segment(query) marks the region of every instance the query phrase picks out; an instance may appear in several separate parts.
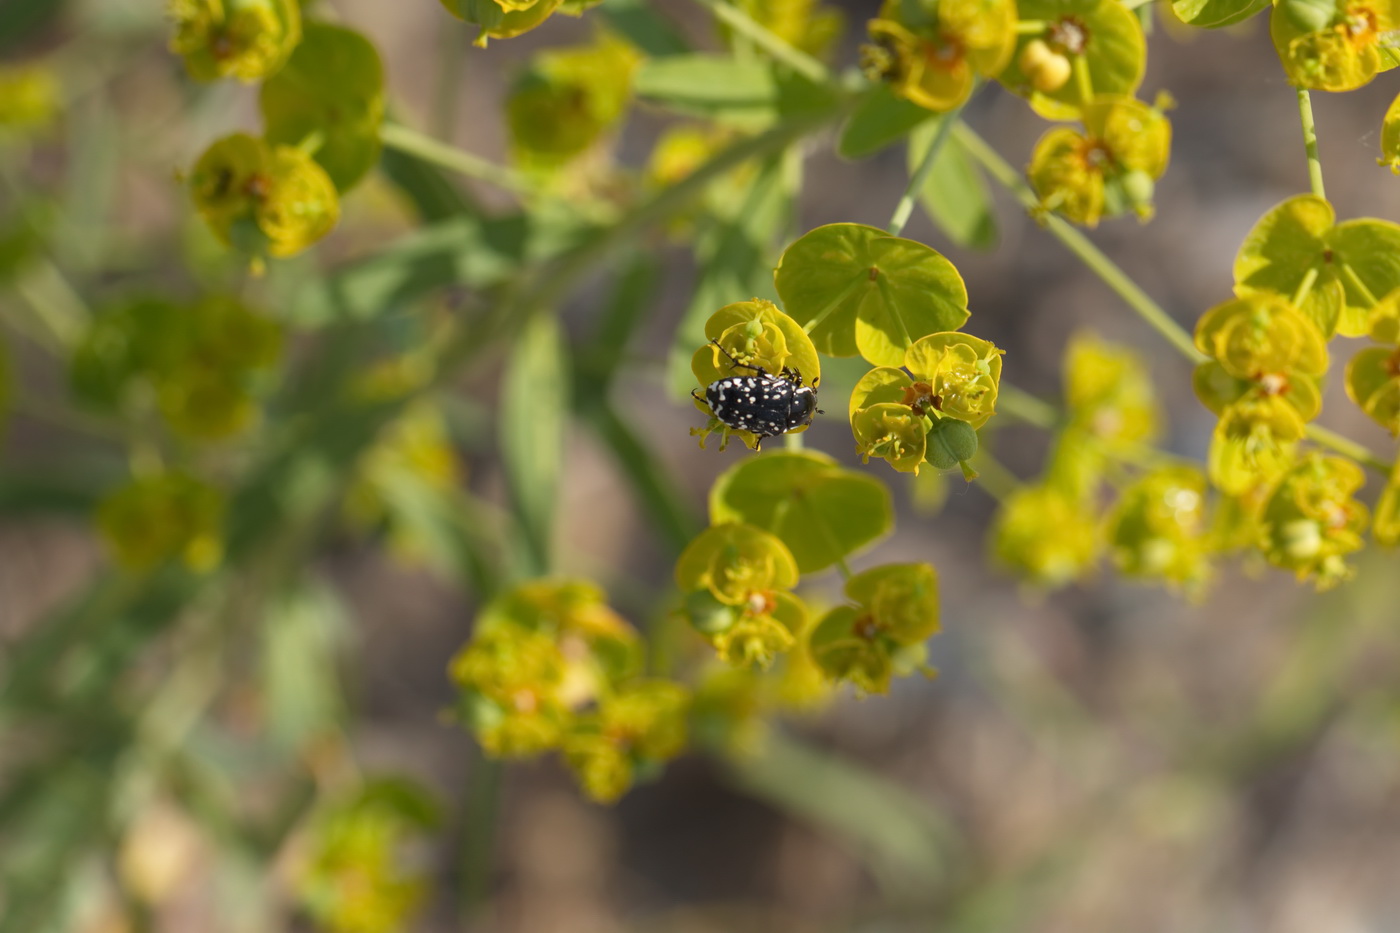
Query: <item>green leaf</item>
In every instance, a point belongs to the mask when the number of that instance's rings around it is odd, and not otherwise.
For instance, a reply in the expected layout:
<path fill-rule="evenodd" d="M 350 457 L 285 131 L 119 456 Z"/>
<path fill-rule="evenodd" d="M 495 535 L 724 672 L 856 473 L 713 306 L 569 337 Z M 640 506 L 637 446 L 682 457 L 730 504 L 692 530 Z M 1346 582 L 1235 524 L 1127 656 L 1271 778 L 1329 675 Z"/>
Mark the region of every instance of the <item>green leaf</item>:
<path fill-rule="evenodd" d="M 775 273 L 775 283 L 788 314 L 805 327 L 819 350 L 835 357 L 859 354 L 877 366 L 903 366 L 905 350 L 916 340 L 931 333 L 958 330 L 969 316 L 964 282 L 953 264 L 932 248 L 912 240 L 892 236 L 877 228 L 856 224 L 833 224 L 813 229 L 787 248 Z"/>
<path fill-rule="evenodd" d="M 308 743 L 336 728 L 346 710 L 337 676 L 337 649 L 347 630 L 346 611 L 332 590 L 322 585 L 309 584 L 272 599 L 263 611 L 268 623 L 262 627 L 261 694 L 270 739 L 282 750 L 294 752 L 305 748 Z"/>
<path fill-rule="evenodd" d="M 931 120 L 935 116 L 932 112 L 895 95 L 889 84 L 881 82 L 873 85 L 861 98 L 855 109 L 842 128 L 837 147 L 838 154 L 844 158 L 854 160 L 863 159 L 898 141 L 916 127 Z"/>
<path fill-rule="evenodd" d="M 919 194 L 920 203 L 930 218 L 955 244 L 968 248 L 985 250 L 996 246 L 998 235 L 990 195 L 984 180 L 957 139 L 952 137 L 945 139 Z M 931 144 L 939 126 L 936 121 L 914 129 L 910 137 L 907 151 L 909 172 L 914 172 Z"/>
<path fill-rule="evenodd" d="M 1337 330 L 1345 336 L 1360 336 L 1367 333 L 1369 315 L 1376 302 L 1400 285 L 1400 225 L 1389 221 L 1367 218 L 1344 221 L 1328 233 L 1326 240 L 1333 253 L 1333 263 L 1345 293 L 1345 304 Z"/>
<path fill-rule="evenodd" d="M 781 159 L 764 162 L 756 173 L 739 188 L 733 183 L 715 185 L 717 211 L 696 241 L 695 253 L 700 275 L 689 304 L 675 333 L 668 360 L 667 385 L 675 397 L 685 396 L 694 385 L 691 363 L 696 348 L 706 342 L 705 323 L 717 309 L 743 297 L 776 298 L 771 276 L 771 245 L 790 216 L 791 194 L 783 178 Z"/>
<path fill-rule="evenodd" d="M 259 98 L 268 142 L 295 147 L 319 138 L 314 156 L 342 194 L 351 188 L 377 163 L 380 149 L 378 130 L 384 111 L 384 71 L 374 44 L 355 31 L 310 21 L 304 24 L 302 39 L 285 66 L 263 84 Z"/>
<path fill-rule="evenodd" d="M 842 840 L 846 840 L 888 891 L 926 898 L 930 878 L 945 875 L 956 840 L 955 828 L 937 810 L 902 787 L 866 769 L 788 739 L 775 730 L 756 754 L 729 757 L 728 763 L 741 787 Z"/>
<path fill-rule="evenodd" d="M 599 11 L 612 30 L 626 39 L 651 59 L 684 54 L 691 51 L 690 46 L 670 22 L 643 0 L 609 0 Z"/>
<path fill-rule="evenodd" d="M 1336 218 L 1333 209 L 1325 200 L 1309 194 L 1288 199 L 1268 211 L 1248 234 L 1234 262 L 1235 293 L 1240 297 L 1259 292 L 1274 293 L 1292 301 L 1309 270 L 1316 270 L 1316 279 L 1298 309 L 1315 322 L 1327 338 L 1336 331 L 1343 304 L 1343 289 L 1330 258 L 1327 236 Z"/>
<path fill-rule="evenodd" d="M 755 60 L 740 61 L 726 56 L 690 54 L 647 60 L 637 70 L 634 87 L 637 94 L 661 104 L 674 111 L 747 129 L 761 129 L 784 117 L 815 114 L 831 110 L 838 100 L 832 90 L 766 62 Z"/>
<path fill-rule="evenodd" d="M 810 451 L 787 451 L 752 457 L 722 474 L 711 489 L 709 505 L 712 523 L 744 522 L 769 531 L 782 540 L 792 552 L 802 573 L 807 574 L 826 568 L 890 532 L 893 522 L 891 495 L 883 483 L 863 474 L 844 469 L 828 456 Z"/>
<path fill-rule="evenodd" d="M 1172 7 L 1178 18 L 1190 25 L 1205 28 L 1221 28 L 1239 23 L 1251 17 L 1270 6 L 1270 0 L 1172 0 Z"/>
<path fill-rule="evenodd" d="M 525 325 L 509 358 L 503 386 L 500 433 L 507 480 L 520 522 L 528 573 L 536 575 L 549 571 L 555 508 L 563 459 L 563 446 L 568 410 L 569 365 L 557 319 L 547 314 L 537 314 Z"/>
<path fill-rule="evenodd" d="M 458 217 L 419 229 L 386 246 L 367 259 L 350 264 L 328 275 L 308 280 L 285 309 L 285 319 L 298 327 L 315 328 L 337 320 L 367 320 L 387 313 L 442 287 L 484 288 L 502 283 L 514 276 L 522 264 L 544 261 L 596 235 L 596 228 L 572 216 L 532 211 L 530 215 L 516 214 L 498 218 Z"/>

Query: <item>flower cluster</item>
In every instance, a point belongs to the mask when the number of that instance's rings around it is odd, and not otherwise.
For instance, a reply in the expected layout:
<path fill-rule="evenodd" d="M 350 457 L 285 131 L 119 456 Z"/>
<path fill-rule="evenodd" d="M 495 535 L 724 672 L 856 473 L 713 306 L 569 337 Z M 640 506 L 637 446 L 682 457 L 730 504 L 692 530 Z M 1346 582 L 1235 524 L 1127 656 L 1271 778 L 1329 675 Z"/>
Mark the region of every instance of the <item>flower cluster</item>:
<path fill-rule="evenodd" d="M 1208 459 L 1212 483 L 1229 495 L 1243 495 L 1274 482 L 1291 463 L 1296 445 L 1303 435 L 1305 423 L 1318 415 L 1321 405 L 1319 381 L 1328 364 L 1324 337 L 1313 323 L 1287 300 L 1265 292 L 1225 302 L 1207 312 L 1196 325 L 1196 346 L 1211 359 L 1198 367 L 1193 381 L 1199 397 L 1220 419 L 1213 435 Z"/>
<path fill-rule="evenodd" d="M 138 478 L 109 493 L 99 504 L 97 515 L 98 529 L 116 561 L 132 573 L 150 571 L 173 559 L 179 559 L 192 570 L 203 571 L 214 567 L 222 557 L 221 528 L 224 510 L 224 496 L 220 491 L 184 472 L 171 471 Z"/>
<path fill-rule="evenodd" d="M 887 564 L 852 576 L 845 584 L 845 593 L 852 603 L 835 608 L 821 619 L 811 634 L 811 653 L 819 668 L 832 680 L 849 682 L 864 693 L 887 693 L 892 676 L 922 671 L 930 676 L 934 673 L 927 665 L 927 639 L 940 630 L 937 574 L 929 564 Z"/>
<path fill-rule="evenodd" d="M 214 142 L 201 156 L 190 173 L 189 186 L 195 208 L 220 240 L 260 263 L 264 257 L 283 257 L 295 255 L 326 235 L 337 223 L 340 209 L 336 189 L 328 174 L 309 154 L 293 146 L 270 145 L 262 139 L 245 133 L 236 133 Z"/>
<path fill-rule="evenodd" d="M 1045 211 L 1058 211 L 1073 222 L 1092 227 L 1104 216 L 1113 217 L 1131 211 L 1143 220 L 1150 219 L 1155 182 L 1166 170 L 1170 148 L 1170 125 L 1162 112 L 1163 100 L 1151 107 L 1129 96 L 1100 95 L 1084 105 L 1080 113 L 1084 132 L 1060 126 L 1047 131 L 1036 144 L 1027 173 Z"/>
<path fill-rule="evenodd" d="M 1294 571 L 1299 579 L 1313 578 L 1319 589 L 1328 588 L 1348 578 L 1352 570 L 1344 561 L 1345 556 L 1360 549 L 1368 515 L 1366 507 L 1354 498 L 1354 493 L 1365 483 L 1361 468 L 1346 459 L 1312 452 L 1294 463 L 1273 488 L 1263 505 L 1259 520 L 1259 542 L 1264 555 L 1272 564 Z"/>
<path fill-rule="evenodd" d="M 877 18 L 870 21 L 868 28 L 874 44 L 862 48 L 863 66 L 871 79 L 887 81 L 898 96 L 933 111 L 944 112 L 956 108 L 968 98 L 978 78 L 994 78 L 1007 66 L 1016 43 L 1016 3 L 1008 0 L 884 0 Z"/>
<path fill-rule="evenodd" d="M 88 405 L 120 412 L 135 411 L 153 400 L 172 431 L 184 438 L 207 441 L 225 438 L 245 430 L 258 418 L 257 393 L 260 376 L 280 359 L 282 332 L 276 323 L 227 296 L 208 296 L 188 308 L 158 300 L 139 300 L 99 315 L 93 320 L 71 359 L 70 380 L 79 398 Z"/>
<path fill-rule="evenodd" d="M 955 331 L 922 336 L 906 351 L 904 369 L 877 366 L 858 381 L 850 400 L 850 418 L 859 453 L 867 462 L 872 456 L 886 460 L 898 471 L 916 473 L 926 461 L 939 470 L 959 466 L 971 479 L 971 468 L 966 465 L 977 450 L 977 430 L 994 415 L 1002 367 L 1002 351 L 987 341 Z"/>
<path fill-rule="evenodd" d="M 1272 39 L 1289 80 L 1297 87 L 1330 91 L 1349 91 L 1369 83 L 1377 73 L 1394 68 L 1400 61 L 1395 55 L 1394 30 L 1400 26 L 1400 4 L 1393 0 L 1279 0 L 1272 8 L 1270 27 Z"/>
<path fill-rule="evenodd" d="M 198 81 L 211 81 L 231 76 L 247 84 L 268 78 L 282 67 L 301 38 L 301 9 L 297 0 L 167 0 L 167 15 L 175 25 L 169 49 L 184 59 L 189 74 Z"/>
<path fill-rule="evenodd" d="M 1160 432 L 1161 413 L 1144 360 L 1131 352 L 1085 332 L 1074 337 L 1067 346 L 1064 364 L 1065 411 L 1043 476 L 1038 482 L 1017 488 L 1004 501 L 993 528 L 992 549 L 997 560 L 1031 583 L 1057 587 L 1087 575 L 1107 545 L 1115 564 L 1132 575 L 1189 585 L 1200 575 L 1189 568 L 1203 529 L 1180 490 L 1193 488 L 1188 469 L 1152 467 L 1136 480 L 1123 477 L 1120 465 L 1151 460 L 1150 445 Z M 1100 493 L 1106 485 L 1123 486 L 1117 505 L 1104 516 Z"/>
<path fill-rule="evenodd" d="M 298 865 L 294 881 L 298 901 L 323 930 L 333 933 L 388 933 L 403 929 L 429 893 L 430 879 L 422 867 L 414 867 L 405 850 L 422 840 L 441 823 L 436 803 L 418 786 L 403 780 L 383 778 L 368 782 L 355 793 L 329 805 L 312 823 L 308 848 Z"/>
<path fill-rule="evenodd" d="M 676 564 L 675 579 L 685 597 L 684 614 L 692 626 L 710 641 L 726 664 L 768 668 L 776 657 L 791 650 L 806 627 L 807 609 L 791 591 L 800 578 L 795 558 L 778 537 L 745 523 L 727 522 L 706 529 L 688 545 Z"/>
<path fill-rule="evenodd" d="M 487 753 L 501 757 L 529 757 L 551 750 L 560 751 L 588 794 L 601 801 L 613 801 L 641 777 L 682 751 L 689 694 L 678 683 L 641 677 L 641 640 L 634 629 L 606 605 L 603 593 L 589 583 L 563 580 L 537 580 L 518 585 L 493 601 L 479 613 L 471 640 L 451 660 L 450 675 L 461 690 L 460 715 Z"/>
<path fill-rule="evenodd" d="M 592 44 L 574 47 L 549 49 L 534 56 L 528 69 L 517 78 L 505 102 L 512 149 L 516 159 L 530 167 L 552 168 L 584 153 L 624 116 L 631 94 L 631 79 L 641 56 L 628 42 L 602 30 Z"/>
<path fill-rule="evenodd" d="M 1400 434 L 1400 288 L 1390 292 L 1375 305 L 1368 321 L 1368 333 L 1371 339 L 1383 345 L 1364 348 L 1357 352 L 1346 367 L 1345 384 L 1348 396 L 1369 416 L 1393 435 Z"/>
<path fill-rule="evenodd" d="M 184 56 L 192 76 L 204 81 L 231 75 L 247 82 L 263 81 L 259 101 L 266 130 L 263 136 L 235 132 L 209 145 L 188 173 L 187 185 L 195 208 L 219 240 L 247 257 L 253 270 L 262 270 L 267 258 L 291 257 L 307 248 L 333 230 L 340 216 L 340 198 L 371 169 L 380 156 L 379 125 L 383 117 L 383 69 L 373 44 L 351 29 L 303 20 L 296 0 L 171 0 L 170 11 L 176 27 L 171 49 Z"/>

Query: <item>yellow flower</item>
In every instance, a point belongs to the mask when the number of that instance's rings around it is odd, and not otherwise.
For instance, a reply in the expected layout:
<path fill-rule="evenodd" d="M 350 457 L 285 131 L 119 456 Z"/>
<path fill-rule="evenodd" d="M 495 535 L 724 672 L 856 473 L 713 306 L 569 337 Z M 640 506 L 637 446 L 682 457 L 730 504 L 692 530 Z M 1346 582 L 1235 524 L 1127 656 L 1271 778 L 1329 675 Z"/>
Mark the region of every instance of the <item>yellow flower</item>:
<path fill-rule="evenodd" d="M 1160 107 L 1151 107 L 1131 97 L 1102 95 L 1081 109 L 1084 133 L 1065 127 L 1053 128 L 1040 138 L 1033 152 L 1028 174 L 1045 210 L 1058 211 L 1073 222 L 1093 227 L 1102 216 L 1115 216 L 1132 209 L 1142 220 L 1151 217 L 1153 187 L 1168 165 L 1171 128 Z"/>
<path fill-rule="evenodd" d="M 1249 396 L 1225 409 L 1213 433 L 1208 456 L 1209 475 L 1215 486 L 1230 495 L 1243 495 L 1272 482 L 1292 464 L 1297 443 L 1304 435 L 1304 422 L 1296 409 L 1280 396 Z"/>
<path fill-rule="evenodd" d="M 867 26 L 875 45 L 863 49 L 867 72 L 890 83 L 897 94 L 918 105 L 939 112 L 950 111 L 966 101 L 978 76 L 995 77 L 1007 64 L 1015 45 L 1016 5 L 1010 0 L 885 0 L 878 17 Z"/>
<path fill-rule="evenodd" d="M 1206 478 L 1196 469 L 1188 467 L 1170 467 L 1154 471 L 1140 479 L 1122 493 L 1108 520 L 1108 538 L 1116 566 L 1126 575 L 1161 579 L 1193 589 L 1202 585 L 1208 573 L 1208 529 L 1206 523 Z"/>
<path fill-rule="evenodd" d="M 1266 558 L 1275 565 L 1295 571 L 1299 579 L 1314 577 L 1318 589 L 1326 589 L 1347 578 L 1352 572 L 1343 557 L 1363 547 L 1362 533 L 1369 517 L 1366 508 L 1352 496 L 1364 484 L 1364 474 L 1356 464 L 1342 458 L 1312 453 L 1290 469 L 1266 501 L 1260 522 L 1261 546 Z"/>
<path fill-rule="evenodd" d="M 222 241 L 255 258 L 266 255 L 284 257 L 298 253 L 327 234 L 339 219 L 339 200 L 333 183 L 322 167 L 301 149 L 285 146 L 269 146 L 261 139 L 238 132 L 215 142 L 199 159 L 190 175 L 189 184 L 196 209 Z"/>
<path fill-rule="evenodd" d="M 52 70 L 37 66 L 12 66 L 0 68 L 0 128 L 23 132 L 31 132 L 51 123 L 58 113 L 61 105 L 60 88 Z"/>
<path fill-rule="evenodd" d="M 280 69 L 300 41 L 302 25 L 298 0 L 169 0 L 166 13 L 176 27 L 170 43 L 171 51 L 182 56 L 191 76 L 203 82 L 231 76 L 248 84 L 265 79 Z"/>
<path fill-rule="evenodd" d="M 1324 12 L 1331 13 L 1318 25 L 1311 16 L 1300 16 L 1298 3 L 1283 0 L 1274 5 L 1271 17 L 1271 36 L 1289 80 L 1297 87 L 1330 91 L 1348 91 L 1369 83 L 1377 73 L 1393 68 L 1400 60 L 1395 57 L 1393 32 L 1400 23 L 1400 0 L 1352 0 L 1338 3 Z M 1317 5 L 1308 5 L 1307 9 L 1314 13 Z"/>
<path fill-rule="evenodd" d="M 218 490 L 187 474 L 172 472 L 134 480 L 110 494 L 99 504 L 97 519 L 98 527 L 118 563 L 133 571 L 151 570 L 168 560 L 178 557 L 193 570 L 208 570 L 221 558 L 222 545 L 219 534 L 225 501 Z"/>
<path fill-rule="evenodd" d="M 1054 587 L 1064 585 L 1085 575 L 1091 570 L 1098 551 L 1097 519 L 1088 505 L 1051 486 L 1025 486 L 1006 499 L 996 517 L 993 530 L 993 553 L 1000 562 L 1037 584 Z"/>

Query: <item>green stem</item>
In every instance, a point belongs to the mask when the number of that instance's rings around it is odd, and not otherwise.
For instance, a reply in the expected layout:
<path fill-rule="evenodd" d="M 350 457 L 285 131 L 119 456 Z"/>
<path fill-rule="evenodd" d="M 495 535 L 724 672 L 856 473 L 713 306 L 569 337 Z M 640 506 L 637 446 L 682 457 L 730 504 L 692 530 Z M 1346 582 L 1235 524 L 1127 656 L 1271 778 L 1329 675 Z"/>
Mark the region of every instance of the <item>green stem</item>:
<path fill-rule="evenodd" d="M 1363 445 L 1318 424 L 1309 424 L 1306 428 L 1307 436 L 1315 442 L 1367 466 L 1388 477 L 1392 471 L 1392 466 Z"/>
<path fill-rule="evenodd" d="M 694 0 L 698 4 L 706 8 L 718 19 L 762 49 L 775 59 L 811 81 L 821 84 L 829 82 L 831 78 L 829 70 L 819 60 L 796 48 L 747 15 L 744 11 L 721 0 Z"/>
<path fill-rule="evenodd" d="M 899 236 L 911 216 L 915 204 L 953 127 L 957 122 L 964 105 L 959 105 L 956 109 L 942 116 L 934 136 L 915 171 L 911 176 L 904 192 L 896 207 L 887 230 L 892 236 Z"/>
<path fill-rule="evenodd" d="M 386 122 L 381 126 L 380 137 L 384 146 L 453 172 L 458 173 L 519 194 L 538 194 L 536 186 L 523 174 L 437 140 L 400 124 Z"/>
<path fill-rule="evenodd" d="M 1149 325 L 1165 338 L 1184 356 L 1193 363 L 1203 362 L 1207 357 L 1196 349 L 1189 334 L 1159 305 L 1085 236 L 1060 217 L 1048 214 L 1044 219 L 1044 226 L 1115 292 Z M 954 130 L 960 144 L 1002 185 L 1015 195 L 1029 211 L 1036 211 L 1040 205 L 1036 196 L 1021 178 L 1020 174 L 974 131 L 960 121 Z"/>
<path fill-rule="evenodd" d="M 1049 23 L 1044 20 L 1023 20 L 1016 22 L 1015 31 L 1018 35 L 1042 35 L 1049 27 Z"/>
<path fill-rule="evenodd" d="M 1073 55 L 1072 62 L 1072 68 L 1082 102 L 1085 106 L 1094 100 L 1094 90 L 1087 56 L 1083 54 Z"/>
<path fill-rule="evenodd" d="M 1037 427 L 1050 431 L 1057 430 L 1063 418 L 1053 405 L 1013 385 L 1002 383 L 998 389 L 997 408 L 999 412 Z"/>
<path fill-rule="evenodd" d="M 1325 199 L 1323 180 L 1318 151 L 1318 146 L 1310 95 L 1308 89 L 1298 88 L 1297 93 L 1298 104 L 1308 165 L 1309 180 L 1312 193 L 1319 198 Z"/>
<path fill-rule="evenodd" d="M 976 485 L 999 503 L 1003 503 L 1021 487 L 1021 482 L 1010 470 L 988 452 L 986 446 L 980 446 L 972 461 L 978 473 L 979 481 Z"/>

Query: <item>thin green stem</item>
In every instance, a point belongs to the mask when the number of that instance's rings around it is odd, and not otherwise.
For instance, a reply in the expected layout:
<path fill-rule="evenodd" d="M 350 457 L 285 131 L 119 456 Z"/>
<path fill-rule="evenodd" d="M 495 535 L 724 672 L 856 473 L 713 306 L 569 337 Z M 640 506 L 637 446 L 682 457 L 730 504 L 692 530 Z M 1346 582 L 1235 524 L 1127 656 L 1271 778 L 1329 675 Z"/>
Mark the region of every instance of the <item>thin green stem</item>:
<path fill-rule="evenodd" d="M 1053 405 L 1015 386 L 1003 382 L 999 387 L 997 399 L 997 407 L 999 412 L 1042 429 L 1053 431 L 1059 427 L 1062 419 L 1061 415 Z"/>
<path fill-rule="evenodd" d="M 1044 226 L 1115 292 L 1150 326 L 1165 338 L 1184 356 L 1193 363 L 1202 362 L 1207 358 L 1196 349 L 1189 334 L 1159 305 L 1085 236 L 1061 218 L 1046 214 L 1043 218 Z M 1019 173 L 973 130 L 960 120 L 954 131 L 961 145 L 1002 185 L 1015 195 L 1029 211 L 1038 212 L 1040 203 L 1035 194 L 1022 179 Z"/>
<path fill-rule="evenodd" d="M 959 105 L 956 109 L 942 116 L 934 136 L 915 171 L 911 176 L 904 192 L 896 207 L 887 230 L 891 235 L 898 236 L 906 225 L 920 194 L 953 127 L 957 123 L 964 105 Z"/>
<path fill-rule="evenodd" d="M 1363 445 L 1318 424 L 1309 424 L 1306 428 L 1307 436 L 1314 441 L 1373 469 L 1387 477 L 1391 474 L 1392 466 Z"/>
<path fill-rule="evenodd" d="M 829 69 L 817 59 L 796 48 L 753 19 L 740 9 L 721 0 L 694 0 L 698 4 L 706 8 L 718 19 L 765 51 L 776 60 L 786 65 L 799 74 L 816 83 L 827 83 L 832 78 Z"/>
<path fill-rule="evenodd" d="M 1049 27 L 1049 23 L 1044 20 L 1022 20 L 1017 22 L 1015 28 L 1015 32 L 1019 35 L 1039 35 L 1044 33 Z"/>
<path fill-rule="evenodd" d="M 1094 90 L 1087 56 L 1082 54 L 1072 56 L 1072 70 L 1082 102 L 1087 105 L 1094 99 Z"/>
<path fill-rule="evenodd" d="M 518 194 L 537 194 L 537 187 L 523 174 L 442 142 L 397 123 L 386 122 L 380 129 L 381 142 L 387 147 L 450 171 L 470 177 Z"/>
<path fill-rule="evenodd" d="M 1326 199 L 1320 161 L 1318 153 L 1318 145 L 1310 94 L 1307 89 L 1299 88 L 1296 92 L 1308 165 L 1309 180 L 1312 193 L 1319 198 Z"/>
<path fill-rule="evenodd" d="M 999 503 L 1004 502 L 1020 488 L 1021 482 L 1008 468 L 990 454 L 985 446 L 980 446 L 972 461 L 973 465 L 977 471 L 979 482 L 975 484 Z"/>

